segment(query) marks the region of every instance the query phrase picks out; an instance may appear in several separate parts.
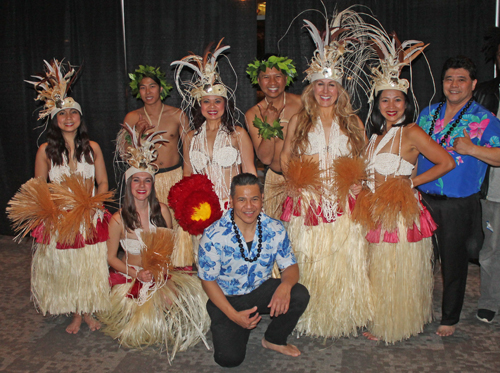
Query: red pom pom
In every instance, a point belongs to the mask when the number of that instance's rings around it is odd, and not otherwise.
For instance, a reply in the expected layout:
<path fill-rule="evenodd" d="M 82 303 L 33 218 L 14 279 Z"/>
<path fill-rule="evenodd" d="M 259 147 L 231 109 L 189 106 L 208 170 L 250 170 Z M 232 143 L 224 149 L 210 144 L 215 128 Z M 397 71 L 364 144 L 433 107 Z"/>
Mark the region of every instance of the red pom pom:
<path fill-rule="evenodd" d="M 183 229 L 193 235 L 202 234 L 207 227 L 217 220 L 221 218 L 222 214 L 218 197 L 214 191 L 212 183 L 206 175 L 195 174 L 184 178 L 173 186 L 170 190 L 168 198 L 168 202 L 170 206 L 174 211 L 175 218 Z"/>

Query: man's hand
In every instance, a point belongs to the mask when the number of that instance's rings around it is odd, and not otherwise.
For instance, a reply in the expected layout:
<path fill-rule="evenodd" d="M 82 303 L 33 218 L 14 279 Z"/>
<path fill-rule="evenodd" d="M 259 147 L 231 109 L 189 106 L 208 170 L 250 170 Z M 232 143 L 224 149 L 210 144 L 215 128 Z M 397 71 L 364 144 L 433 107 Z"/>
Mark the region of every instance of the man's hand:
<path fill-rule="evenodd" d="M 266 117 L 267 119 L 267 123 L 272 125 L 274 121 L 275 120 L 279 119 L 279 117 L 285 108 L 285 105 L 281 110 L 277 111 L 279 110 L 274 106 L 272 102 L 268 104 L 267 108 L 263 109 L 259 104 L 258 106 L 261 116 L 261 117 L 263 121 Z"/>
<path fill-rule="evenodd" d="M 473 151 L 473 150 L 476 145 L 473 144 L 468 133 L 467 133 L 466 129 L 463 130 L 464 136 L 464 137 L 455 138 L 453 147 L 450 147 L 446 149 L 448 150 L 452 150 L 462 155 L 472 155 Z"/>
<path fill-rule="evenodd" d="M 139 119 L 137 123 L 135 125 L 137 133 L 138 132 L 140 132 L 142 130 L 146 131 L 154 127 L 144 118 L 142 114 L 139 114 Z"/>
<path fill-rule="evenodd" d="M 274 317 L 278 316 L 287 312 L 289 308 L 291 287 L 285 283 L 281 283 L 276 290 L 268 306 L 271 310 L 270 311 L 270 316 Z"/>
<path fill-rule="evenodd" d="M 230 317 L 231 320 L 240 326 L 245 329 L 254 329 L 257 325 L 261 319 L 261 317 L 257 312 L 257 306 L 250 309 L 241 311 Z M 253 313 L 257 313 L 252 317 L 249 316 Z"/>

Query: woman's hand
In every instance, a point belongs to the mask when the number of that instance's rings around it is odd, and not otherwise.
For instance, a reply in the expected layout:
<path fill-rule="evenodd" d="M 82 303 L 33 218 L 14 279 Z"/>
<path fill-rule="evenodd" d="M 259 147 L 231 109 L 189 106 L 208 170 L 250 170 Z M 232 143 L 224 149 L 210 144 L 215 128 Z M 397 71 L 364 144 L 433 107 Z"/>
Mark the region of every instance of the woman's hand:
<path fill-rule="evenodd" d="M 142 282 L 151 282 L 153 278 L 153 277 L 150 271 L 146 270 L 139 270 L 136 275 L 137 279 L 141 281 Z"/>
<path fill-rule="evenodd" d="M 360 184 L 353 184 L 352 186 L 351 184 L 350 191 L 355 195 L 353 196 L 357 196 L 360 193 L 362 189 L 362 185 Z"/>

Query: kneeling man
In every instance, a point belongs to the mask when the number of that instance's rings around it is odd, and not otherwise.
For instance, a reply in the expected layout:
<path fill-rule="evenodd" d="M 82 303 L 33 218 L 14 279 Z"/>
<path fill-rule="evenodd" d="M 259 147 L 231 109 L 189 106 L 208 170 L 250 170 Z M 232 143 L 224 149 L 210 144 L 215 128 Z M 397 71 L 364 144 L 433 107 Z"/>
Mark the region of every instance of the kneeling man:
<path fill-rule="evenodd" d="M 243 173 L 234 177 L 231 184 L 231 209 L 219 220 L 206 229 L 200 242 L 198 275 L 209 298 L 207 309 L 211 319 L 211 328 L 214 346 L 214 359 L 220 366 L 231 367 L 240 365 L 245 357 L 247 344 L 251 329 L 255 328 L 261 319 L 261 314 L 270 314 L 272 320 L 262 340 L 263 347 L 291 356 L 299 356 L 300 352 L 296 347 L 286 342 L 288 336 L 293 330 L 309 301 L 308 290 L 302 285 L 297 283 L 299 278 L 299 270 L 285 229 L 281 222 L 273 219 L 262 213 L 263 195 L 263 186 L 254 174 Z M 275 260 L 282 272 L 281 279 L 272 279 L 271 274 Z"/>

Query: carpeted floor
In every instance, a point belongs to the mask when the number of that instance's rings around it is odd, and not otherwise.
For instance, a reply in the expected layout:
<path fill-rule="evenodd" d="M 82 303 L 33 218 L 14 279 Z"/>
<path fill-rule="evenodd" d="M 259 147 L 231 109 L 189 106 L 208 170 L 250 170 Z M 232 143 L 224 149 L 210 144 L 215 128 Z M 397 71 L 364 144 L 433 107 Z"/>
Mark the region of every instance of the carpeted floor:
<path fill-rule="evenodd" d="M 423 333 L 404 342 L 389 346 L 380 343 L 369 341 L 362 337 L 333 340 L 324 340 L 293 336 L 288 340 L 297 345 L 303 354 L 298 358 L 287 357 L 262 348 L 259 343 L 269 319 L 264 319 L 251 335 L 245 361 L 239 368 L 221 369 L 213 362 L 212 353 L 201 343 L 188 351 L 178 353 L 170 366 L 165 355 L 157 349 L 131 350 L 120 348 L 116 342 L 100 332 L 91 333 L 85 325 L 77 336 L 66 334 L 65 327 L 71 322 L 69 317 L 44 317 L 36 312 L 29 298 L 29 280 L 31 256 L 30 242 L 15 244 L 10 237 L 0 235 L 0 277 L 2 302 L 0 306 L 0 371 L 13 372 L 215 372 L 227 371 L 238 372 L 350 372 L 500 372 L 500 325 L 496 320 L 490 325 L 480 322 L 475 318 L 476 306 L 479 294 L 479 267 L 470 264 L 466 298 L 461 321 L 454 336 L 446 338 L 438 337 L 435 333 L 438 321 L 426 326 Z M 440 317 L 441 280 L 437 273 L 434 297 L 435 318 Z"/>

